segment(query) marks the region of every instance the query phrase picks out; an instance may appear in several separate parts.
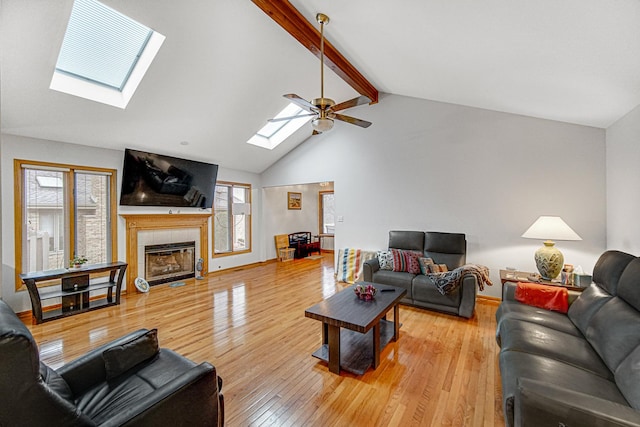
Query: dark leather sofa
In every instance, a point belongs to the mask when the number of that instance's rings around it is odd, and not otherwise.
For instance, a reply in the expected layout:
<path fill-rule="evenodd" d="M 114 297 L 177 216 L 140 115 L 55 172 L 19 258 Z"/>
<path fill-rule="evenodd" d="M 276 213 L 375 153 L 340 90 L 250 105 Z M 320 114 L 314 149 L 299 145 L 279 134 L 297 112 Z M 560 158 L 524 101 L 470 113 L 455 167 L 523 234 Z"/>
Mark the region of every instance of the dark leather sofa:
<path fill-rule="evenodd" d="M 514 298 L 516 283 L 506 283 L 503 292 L 503 301 L 497 311 L 497 341 L 501 348 L 499 358 L 502 386 L 504 415 L 506 426 L 640 426 L 640 332 L 640 258 L 618 251 L 607 251 L 598 259 L 593 272 L 593 283 L 578 296 L 570 306 L 567 314 L 518 303 Z"/>
<path fill-rule="evenodd" d="M 453 314 L 470 319 L 474 314 L 478 286 L 476 277 L 470 274 L 464 276 L 459 287 L 449 294 L 442 295 L 425 275 L 417 275 L 406 272 L 399 272 L 381 269 L 377 257 L 363 262 L 363 273 L 364 281 L 402 287 L 408 291 L 401 303 Z M 390 231 L 388 247 L 398 249 L 417 251 L 422 251 L 425 257 L 432 258 L 436 264 L 445 264 L 451 270 L 466 264 L 466 234 L 454 233 L 411 231 Z"/>
<path fill-rule="evenodd" d="M 30 332 L 6 303 L 0 300 L 0 426 L 222 426 L 224 417 L 221 383 L 214 367 L 206 362 L 198 365 L 168 349 L 158 349 L 156 331 L 139 330 L 91 351 L 58 369 L 54 370 L 40 362 L 38 348 Z"/>

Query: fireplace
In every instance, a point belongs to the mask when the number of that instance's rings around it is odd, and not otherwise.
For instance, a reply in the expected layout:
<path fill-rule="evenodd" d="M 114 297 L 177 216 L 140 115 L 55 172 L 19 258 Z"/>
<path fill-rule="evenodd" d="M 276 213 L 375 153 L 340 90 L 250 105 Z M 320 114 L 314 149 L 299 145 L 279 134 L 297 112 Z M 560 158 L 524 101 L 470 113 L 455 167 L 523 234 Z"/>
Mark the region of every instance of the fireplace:
<path fill-rule="evenodd" d="M 195 241 L 184 242 L 155 245 L 149 245 L 144 247 L 145 259 L 145 278 L 150 285 L 155 285 L 172 281 L 194 277 L 195 275 Z"/>

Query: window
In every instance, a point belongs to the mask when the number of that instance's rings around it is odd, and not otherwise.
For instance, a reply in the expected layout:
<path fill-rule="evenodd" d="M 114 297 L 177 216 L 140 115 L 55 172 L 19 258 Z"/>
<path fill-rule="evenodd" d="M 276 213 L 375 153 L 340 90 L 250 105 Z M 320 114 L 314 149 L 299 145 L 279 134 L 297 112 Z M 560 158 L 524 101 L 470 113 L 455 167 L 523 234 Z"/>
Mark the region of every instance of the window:
<path fill-rule="evenodd" d="M 319 194 L 319 216 L 320 234 L 334 234 L 335 228 L 335 212 L 334 191 L 321 191 Z"/>
<path fill-rule="evenodd" d="M 125 108 L 165 39 L 162 35 L 137 22 L 113 9 L 95 0 L 75 0 L 56 65 L 50 88 L 73 95 L 115 106 Z"/>
<path fill-rule="evenodd" d="M 16 160 L 15 165 L 17 179 L 16 186 L 16 235 L 16 270 L 17 274 L 66 268 L 74 255 L 84 255 L 91 264 L 115 261 L 114 247 L 115 243 L 115 171 L 107 169 L 87 168 L 65 165 Z M 18 279 L 17 288 L 22 283 Z"/>
<path fill-rule="evenodd" d="M 253 136 L 247 142 L 247 143 L 271 150 L 276 147 L 311 119 L 309 112 L 292 103 L 291 103 L 276 115 L 274 119 L 284 119 L 282 120 L 268 122 Z"/>
<path fill-rule="evenodd" d="M 217 182 L 215 190 L 213 212 L 213 228 L 214 256 L 231 255 L 251 251 L 251 186 L 246 184 L 223 182 Z"/>

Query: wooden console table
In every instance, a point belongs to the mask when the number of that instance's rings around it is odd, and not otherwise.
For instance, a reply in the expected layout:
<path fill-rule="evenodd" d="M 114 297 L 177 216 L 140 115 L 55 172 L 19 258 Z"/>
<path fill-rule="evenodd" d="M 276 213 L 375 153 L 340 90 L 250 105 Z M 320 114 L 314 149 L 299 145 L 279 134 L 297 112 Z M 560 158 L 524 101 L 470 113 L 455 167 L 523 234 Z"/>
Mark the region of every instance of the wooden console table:
<path fill-rule="evenodd" d="M 88 265 L 79 269 L 60 269 L 20 274 L 20 278 L 26 286 L 30 296 L 33 316 L 38 324 L 47 321 L 109 306 L 120 304 L 120 295 L 125 272 L 128 264 L 123 262 L 114 262 Z M 60 298 L 62 302 L 60 308 L 43 312 L 42 300 Z M 104 298 L 90 300 L 90 292 L 104 289 L 108 292 Z M 91 274 L 109 272 L 109 278 L 98 278 L 90 282 Z M 36 283 L 56 280 L 59 284 L 39 288 Z"/>

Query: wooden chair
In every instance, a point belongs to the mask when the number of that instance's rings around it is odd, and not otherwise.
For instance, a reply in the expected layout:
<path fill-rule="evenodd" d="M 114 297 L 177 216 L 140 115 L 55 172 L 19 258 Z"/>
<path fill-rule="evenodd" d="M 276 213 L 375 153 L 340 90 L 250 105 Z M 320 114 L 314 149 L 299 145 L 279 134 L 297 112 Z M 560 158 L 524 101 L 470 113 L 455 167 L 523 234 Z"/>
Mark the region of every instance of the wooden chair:
<path fill-rule="evenodd" d="M 275 242 L 276 254 L 279 262 L 283 262 L 288 261 L 292 261 L 294 258 L 295 249 L 289 247 L 289 239 L 287 234 L 283 234 L 274 236 Z"/>

